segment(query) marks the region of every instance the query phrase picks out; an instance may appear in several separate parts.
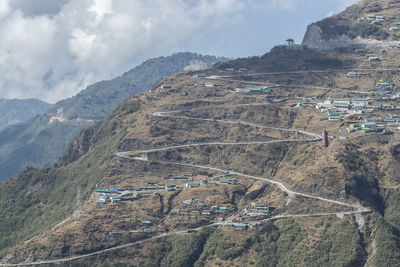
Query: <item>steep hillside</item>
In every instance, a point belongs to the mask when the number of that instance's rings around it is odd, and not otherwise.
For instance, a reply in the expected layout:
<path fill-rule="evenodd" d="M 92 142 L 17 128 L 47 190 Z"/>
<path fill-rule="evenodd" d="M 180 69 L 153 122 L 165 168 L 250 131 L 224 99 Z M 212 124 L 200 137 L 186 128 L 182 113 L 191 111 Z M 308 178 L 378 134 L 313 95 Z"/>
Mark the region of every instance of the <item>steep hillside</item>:
<path fill-rule="evenodd" d="M 303 41 L 303 45 L 330 48 L 346 46 L 354 44 L 375 45 L 382 45 L 387 46 L 394 43 L 399 45 L 400 37 L 399 28 L 400 24 L 400 20 L 398 16 L 400 9 L 400 2 L 396 0 L 362 0 L 339 14 L 322 20 L 316 23 L 311 24 L 308 28 Z"/>
<path fill-rule="evenodd" d="M 366 57 L 352 50 L 320 52 L 313 50 L 295 51 L 284 48 L 277 48 L 264 56 L 232 61 L 201 72 L 180 73 L 163 79 L 151 91 L 134 96 L 117 107 L 106 119 L 83 131 L 72 143 L 55 168 L 27 169 L 16 177 L 0 184 L 0 248 L 3 263 L 72 264 L 76 266 L 100 265 L 111 266 L 397 266 L 400 259 L 400 226 L 399 221 L 400 181 L 398 177 L 400 138 L 397 121 L 387 119 L 398 113 L 399 98 L 395 97 L 399 83 L 400 71 L 393 67 L 400 62 L 400 54 L 394 49 L 388 50 L 377 48 L 364 52 L 380 55 L 383 60 L 370 63 Z M 341 110 L 338 120 L 328 119 L 327 111 L 316 109 L 317 104 L 333 101 L 367 101 L 362 97 L 368 98 L 368 106 L 346 113 Z M 369 118 L 375 118 L 386 127 L 381 131 L 359 126 Z M 390 96 L 382 96 L 379 89 L 370 90 L 381 80 L 388 81 Z M 330 137 L 328 147 L 322 145 L 320 132 L 327 129 Z M 362 75 L 348 76 L 349 68 L 357 69 Z M 279 66 L 279 72 L 270 73 L 274 66 Z"/>
<path fill-rule="evenodd" d="M 201 62 L 201 67 L 210 67 L 215 63 L 227 59 L 188 53 L 180 53 L 167 57 L 162 57 L 149 60 L 119 77 L 108 81 L 103 81 L 90 86 L 77 95 L 69 99 L 58 102 L 44 114 L 19 124 L 13 125 L 0 130 L 0 181 L 13 176 L 27 166 L 50 166 L 61 156 L 73 138 L 83 129 L 102 119 L 120 103 L 134 94 L 149 90 L 160 78 L 182 71 L 186 68 L 198 68 Z"/>
<path fill-rule="evenodd" d="M 0 122 L 0 127 L 20 122 L 25 121 L 37 115 L 44 113 L 47 109 L 51 107 L 52 105 L 42 101 L 34 99 L 25 99 L 27 100 L 19 99 L 0 99 L 0 115 L 1 113 Z"/>

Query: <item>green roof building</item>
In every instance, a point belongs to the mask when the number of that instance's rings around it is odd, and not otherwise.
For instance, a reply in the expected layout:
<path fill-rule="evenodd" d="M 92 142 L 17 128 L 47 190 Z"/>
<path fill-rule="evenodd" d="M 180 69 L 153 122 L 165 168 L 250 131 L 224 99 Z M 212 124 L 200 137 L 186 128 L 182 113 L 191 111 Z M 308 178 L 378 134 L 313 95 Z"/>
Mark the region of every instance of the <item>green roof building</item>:
<path fill-rule="evenodd" d="M 288 39 L 285 41 L 285 45 L 289 46 L 293 46 L 295 43 L 294 39 L 288 38 L 290 39 Z"/>

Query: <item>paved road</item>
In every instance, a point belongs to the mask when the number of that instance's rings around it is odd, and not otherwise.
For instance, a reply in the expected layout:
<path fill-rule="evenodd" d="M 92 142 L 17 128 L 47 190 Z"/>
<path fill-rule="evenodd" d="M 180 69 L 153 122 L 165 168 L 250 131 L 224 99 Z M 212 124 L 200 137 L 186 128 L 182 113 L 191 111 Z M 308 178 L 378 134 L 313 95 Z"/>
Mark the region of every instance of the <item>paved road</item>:
<path fill-rule="evenodd" d="M 169 115 L 179 113 L 185 111 L 191 111 L 211 109 L 215 108 L 247 106 L 259 104 L 244 104 L 238 105 L 199 108 L 175 111 L 157 112 L 152 115 L 156 117 L 164 117 L 177 119 L 194 120 L 219 123 L 232 124 L 238 124 L 267 129 L 271 129 L 290 132 L 297 132 L 311 137 L 311 139 L 298 139 L 276 140 L 264 142 L 250 142 L 228 143 L 219 142 L 191 144 L 144 150 L 118 152 L 117 154 L 119 157 L 131 160 L 149 161 L 147 157 L 130 157 L 129 154 L 143 154 L 185 147 L 213 145 L 245 145 L 264 144 L 280 142 L 304 142 L 317 141 L 321 139 L 320 135 L 311 132 L 300 130 L 264 126 L 249 122 L 224 120 L 206 119 L 202 119 L 193 117 L 176 115 Z M 263 181 L 277 186 L 283 191 L 287 193 L 289 197 L 294 196 L 299 196 L 314 199 L 348 207 L 354 208 L 356 211 L 349 211 L 329 213 L 300 214 L 288 215 L 279 215 L 265 219 L 264 222 L 283 218 L 304 217 L 327 216 L 335 215 L 362 214 L 370 211 L 369 209 L 357 204 L 352 204 L 339 201 L 294 191 L 287 188 L 283 183 L 262 177 L 259 177 L 237 172 L 214 167 L 191 164 L 171 162 L 161 161 L 155 163 L 191 167 L 222 172 L 251 179 Z M 27 266 L 47 264 L 57 264 L 80 259 L 108 252 L 125 248 L 149 241 L 160 239 L 172 235 L 177 235 L 199 230 L 206 227 L 210 227 L 222 225 L 234 225 L 228 218 L 227 222 L 217 222 L 194 229 L 190 229 L 169 233 L 165 233 L 127 244 L 122 245 L 83 255 L 44 261 L 29 262 L 14 264 L 0 264 L 0 266 Z"/>
<path fill-rule="evenodd" d="M 206 77 L 206 79 L 229 82 L 233 82 L 246 84 L 257 85 L 262 85 L 271 87 L 276 88 L 280 87 L 285 88 L 296 88 L 311 89 L 315 89 L 329 91 L 333 90 L 334 91 L 342 92 L 359 94 L 372 95 L 372 93 L 359 91 L 341 89 L 337 88 L 326 87 L 318 86 L 296 85 L 291 85 L 275 84 L 264 82 L 255 82 L 251 81 L 239 80 L 223 78 L 219 78 L 219 76 L 208 76 L 210 77 Z"/>
<path fill-rule="evenodd" d="M 400 71 L 400 68 L 380 68 L 374 69 L 371 68 L 367 69 L 347 69 L 325 70 L 319 70 L 299 71 L 277 72 L 269 72 L 253 73 L 249 73 L 243 72 L 239 74 L 229 75 L 215 76 L 211 76 L 207 78 L 229 78 L 233 77 L 252 76 L 273 75 L 277 75 L 298 74 L 321 74 L 328 73 L 353 72 L 351 71 L 358 72 L 376 72 L 383 71 L 381 72 L 392 71 Z"/>

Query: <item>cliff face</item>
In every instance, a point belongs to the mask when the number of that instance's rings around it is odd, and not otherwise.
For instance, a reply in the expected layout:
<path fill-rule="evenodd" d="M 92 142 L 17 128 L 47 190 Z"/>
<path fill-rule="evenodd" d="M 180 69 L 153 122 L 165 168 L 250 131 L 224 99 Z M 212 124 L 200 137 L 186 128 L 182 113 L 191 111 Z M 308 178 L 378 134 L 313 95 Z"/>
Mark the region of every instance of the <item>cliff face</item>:
<path fill-rule="evenodd" d="M 314 23 L 308 26 L 307 31 L 304 37 L 302 44 L 311 47 L 319 47 L 334 48 L 347 46 L 355 43 L 355 40 L 344 34 L 334 33 L 336 34 L 330 35 L 326 34 L 318 24 Z"/>

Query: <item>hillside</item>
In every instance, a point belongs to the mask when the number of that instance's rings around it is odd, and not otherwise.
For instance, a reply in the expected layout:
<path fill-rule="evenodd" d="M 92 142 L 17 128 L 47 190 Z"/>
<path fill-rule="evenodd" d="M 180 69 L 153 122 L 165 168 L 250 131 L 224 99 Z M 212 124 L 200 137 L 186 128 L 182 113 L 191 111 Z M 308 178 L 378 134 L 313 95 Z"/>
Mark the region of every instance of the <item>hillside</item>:
<path fill-rule="evenodd" d="M 383 46 L 395 45 L 400 47 L 400 34 L 399 30 L 400 24 L 400 20 L 398 16 L 400 9 L 400 2 L 396 0 L 363 0 L 349 7 L 343 12 L 337 15 L 332 16 L 315 23 L 311 24 L 308 28 L 303 41 L 303 45 L 330 48 L 334 48 L 352 45 Z"/>
<path fill-rule="evenodd" d="M 0 99 L 0 112 L 1 116 L 0 121 L 0 128 L 7 125 L 14 124 L 20 122 L 25 121 L 37 115 L 44 113 L 47 109 L 51 107 L 52 105 L 42 101 L 34 99 Z"/>
<path fill-rule="evenodd" d="M 52 168 L 27 168 L 15 177 L 0 183 L 0 266 L 40 265 L 47 266 L 304 266 L 400 266 L 400 52 L 395 46 L 343 47 L 332 49 L 288 45 L 276 47 L 263 56 L 238 59 L 217 64 L 206 70 L 177 73 L 161 79 L 148 91 L 134 95 L 120 104 L 102 120 L 84 130 L 71 142 L 66 151 Z M 343 16 L 365 4 L 390 2 L 384 1 L 363 1 L 337 16 Z M 74 120 L 65 112 L 57 111 L 57 119 Z"/>
<path fill-rule="evenodd" d="M 398 173 L 398 149 L 400 142 L 397 121 L 388 121 L 389 114 L 398 114 L 399 99 L 391 96 L 398 91 L 400 73 L 397 67 L 400 57 L 396 49 L 384 50 L 376 47 L 364 53 L 381 55 L 382 61 L 372 63 L 362 54 L 353 50 L 322 52 L 314 50 L 294 51 L 289 48 L 280 47 L 261 57 L 234 60 L 204 71 L 177 74 L 161 80 L 151 91 L 134 96 L 120 105 L 102 121 L 83 131 L 72 143 L 55 168 L 27 169 L 16 177 L 0 184 L 0 245 L 2 261 L 7 263 L 32 262 L 45 264 L 124 266 L 286 266 L 290 265 L 313 266 L 397 266 L 400 258 L 399 234 L 399 217 L 400 184 Z M 328 111 L 317 110 L 315 106 L 335 101 L 368 101 L 359 114 L 356 108 L 333 107 Z M 371 90 L 382 79 L 393 88 L 385 96 L 379 89 Z M 330 136 L 328 148 L 323 146 L 320 139 L 321 130 L 327 130 Z M 361 126 L 368 118 L 375 118 L 380 126 Z M 364 75 L 351 77 L 349 69 L 355 69 Z M 279 72 L 269 72 L 279 65 Z"/>
<path fill-rule="evenodd" d="M 27 166 L 50 166 L 60 157 L 74 137 L 83 129 L 102 119 L 120 103 L 135 94 L 148 90 L 161 78 L 182 71 L 186 68 L 198 68 L 200 63 L 201 67 L 210 67 L 215 63 L 227 59 L 200 55 L 192 53 L 180 53 L 167 57 L 162 57 L 149 60 L 118 77 L 109 81 L 102 81 L 90 86 L 72 98 L 60 101 L 50 108 L 46 113 L 19 124 L 12 125 L 0 130 L 0 181 L 15 175 Z"/>

